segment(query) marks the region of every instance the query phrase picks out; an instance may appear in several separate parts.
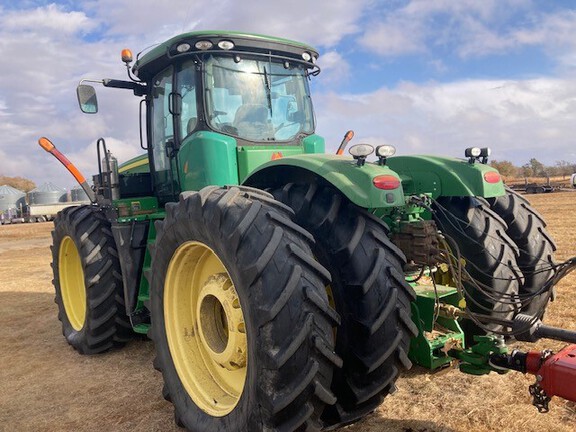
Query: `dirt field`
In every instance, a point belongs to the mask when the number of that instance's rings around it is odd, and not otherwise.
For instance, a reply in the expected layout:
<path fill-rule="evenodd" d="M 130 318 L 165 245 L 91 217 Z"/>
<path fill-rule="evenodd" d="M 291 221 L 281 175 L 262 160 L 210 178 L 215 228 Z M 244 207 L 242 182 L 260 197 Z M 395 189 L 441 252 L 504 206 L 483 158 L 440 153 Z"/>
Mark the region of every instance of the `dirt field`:
<path fill-rule="evenodd" d="M 161 375 L 152 368 L 153 347 L 150 341 L 134 341 L 122 350 L 94 357 L 81 356 L 68 346 L 61 334 L 51 283 L 50 223 L 0 226 L 0 398 L 0 431 L 181 431 L 173 425 L 172 406 L 161 397 Z M 404 432 L 477 431 L 576 431 L 576 404 L 554 398 L 550 414 L 539 414 L 531 404 L 528 388 L 534 378 L 515 373 L 499 376 L 471 377 L 452 370 L 431 374 L 420 368 L 415 368 L 398 381 L 399 390 L 374 413 L 356 425 L 346 428 L 347 432 L 400 431 Z M 529 197 L 536 208 L 543 214 L 558 245 L 557 259 L 565 259 L 576 254 L 576 193 L 556 193 Z M 557 288 L 557 299 L 549 308 L 546 323 L 576 329 L 576 271 Z M 545 341 L 538 344 L 537 348 L 561 348 L 564 344 Z M 530 346 L 517 344 L 522 349 Z"/>

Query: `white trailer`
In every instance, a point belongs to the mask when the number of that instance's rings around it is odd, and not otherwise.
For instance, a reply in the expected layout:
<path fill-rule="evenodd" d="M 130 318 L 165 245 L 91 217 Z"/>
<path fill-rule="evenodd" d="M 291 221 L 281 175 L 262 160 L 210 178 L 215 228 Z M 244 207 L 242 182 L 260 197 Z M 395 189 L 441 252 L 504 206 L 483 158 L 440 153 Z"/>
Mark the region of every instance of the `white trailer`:
<path fill-rule="evenodd" d="M 88 201 L 79 201 L 75 202 L 68 202 L 52 204 L 35 204 L 27 206 L 27 214 L 25 218 L 27 222 L 40 222 L 50 220 L 52 220 L 57 213 L 62 210 L 68 207 L 73 206 L 87 204 L 91 203 Z"/>

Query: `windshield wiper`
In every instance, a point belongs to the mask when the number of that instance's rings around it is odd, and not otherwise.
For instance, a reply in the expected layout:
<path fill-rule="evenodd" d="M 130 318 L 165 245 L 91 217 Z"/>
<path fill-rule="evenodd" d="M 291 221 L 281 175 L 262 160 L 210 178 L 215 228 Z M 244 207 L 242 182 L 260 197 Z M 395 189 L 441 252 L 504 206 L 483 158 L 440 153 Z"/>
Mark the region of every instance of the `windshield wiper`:
<path fill-rule="evenodd" d="M 270 111 L 270 115 L 272 118 L 272 111 L 271 90 L 271 85 L 270 83 L 268 74 L 265 66 L 263 66 L 264 74 L 264 78 L 266 89 L 266 93 L 268 105 L 269 113 Z"/>

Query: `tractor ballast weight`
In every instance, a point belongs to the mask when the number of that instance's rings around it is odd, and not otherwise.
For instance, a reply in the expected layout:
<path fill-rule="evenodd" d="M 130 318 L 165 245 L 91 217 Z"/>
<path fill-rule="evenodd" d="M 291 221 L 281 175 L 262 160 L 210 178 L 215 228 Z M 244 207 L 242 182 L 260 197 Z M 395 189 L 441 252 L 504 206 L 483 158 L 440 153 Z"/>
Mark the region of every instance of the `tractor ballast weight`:
<path fill-rule="evenodd" d="M 528 204 L 504 188 L 499 172 L 487 165 L 488 149 L 469 148 L 465 160 L 432 156 L 394 156 L 392 146 L 377 146 L 375 162 L 367 159 L 375 148 L 363 143 L 351 147 L 351 158 L 341 155 L 354 133 L 347 131 L 336 155 L 325 155 L 325 140 L 316 134 L 308 80 L 319 73 L 317 50 L 305 44 L 261 35 L 218 31 L 186 33 L 172 38 L 134 60 L 128 49 L 121 52 L 130 80 L 99 80 L 105 87 L 131 90 L 141 101 L 147 124 L 141 128 L 141 146 L 148 152 L 116 167 L 102 139 L 97 142 L 105 157 L 95 178 L 92 205 L 67 209 L 55 219 L 53 256 L 54 284 L 65 338 L 83 354 L 99 353 L 123 345 L 133 331 L 153 338 L 157 356 L 153 365 L 164 374 L 164 397 L 174 404 L 176 423 L 191 430 L 247 431 L 332 429 L 355 422 L 372 411 L 393 391 L 400 372 L 416 362 L 435 370 L 463 357 L 478 362 L 470 370 L 491 371 L 488 360 L 493 340 L 482 340 L 479 350 L 467 345 L 486 332 L 505 332 L 520 309 L 543 313 L 560 267 L 566 272 L 570 263 L 557 267 L 552 258 L 554 246 L 542 222 Z M 98 112 L 95 90 L 83 81 L 77 90 L 81 110 L 93 114 Z M 519 255 L 518 249 L 546 251 L 546 261 Z M 59 159 L 80 182 L 85 180 L 66 159 Z M 57 157 L 61 155 L 48 140 L 40 144 Z M 527 248 L 522 242 L 529 237 L 544 245 Z M 519 213 L 518 223 L 505 223 Z"/>

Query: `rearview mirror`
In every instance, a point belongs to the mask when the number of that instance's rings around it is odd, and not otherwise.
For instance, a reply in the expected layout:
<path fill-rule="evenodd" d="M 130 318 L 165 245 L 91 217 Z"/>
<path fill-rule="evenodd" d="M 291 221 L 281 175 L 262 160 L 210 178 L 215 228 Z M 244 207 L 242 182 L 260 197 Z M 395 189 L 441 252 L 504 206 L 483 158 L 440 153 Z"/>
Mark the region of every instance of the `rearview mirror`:
<path fill-rule="evenodd" d="M 81 84 L 77 88 L 77 95 L 79 104 L 82 112 L 90 114 L 94 114 L 98 112 L 98 106 L 95 88 L 89 85 Z"/>

